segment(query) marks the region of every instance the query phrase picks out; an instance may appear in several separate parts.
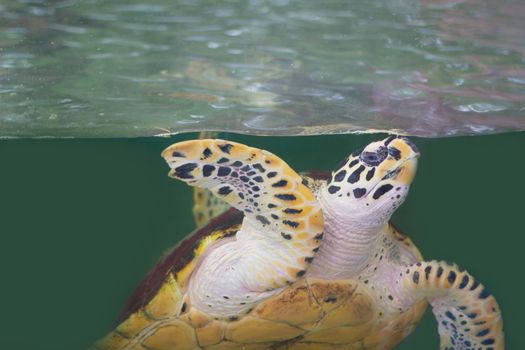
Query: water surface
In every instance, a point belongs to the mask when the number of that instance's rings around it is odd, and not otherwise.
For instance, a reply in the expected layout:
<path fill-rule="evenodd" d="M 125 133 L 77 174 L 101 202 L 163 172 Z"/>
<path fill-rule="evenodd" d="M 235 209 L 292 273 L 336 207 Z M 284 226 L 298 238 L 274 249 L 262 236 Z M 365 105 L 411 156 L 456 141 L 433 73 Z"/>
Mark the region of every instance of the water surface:
<path fill-rule="evenodd" d="M 381 131 L 391 131 L 427 137 L 490 133 L 525 129 L 525 4 L 521 1 L 430 0 L 314 1 L 283 0 L 217 1 L 206 0 L 147 1 L 4 0 L 0 6 L 0 137 L 120 137 L 159 135 L 209 129 L 264 135 L 294 135 Z"/>

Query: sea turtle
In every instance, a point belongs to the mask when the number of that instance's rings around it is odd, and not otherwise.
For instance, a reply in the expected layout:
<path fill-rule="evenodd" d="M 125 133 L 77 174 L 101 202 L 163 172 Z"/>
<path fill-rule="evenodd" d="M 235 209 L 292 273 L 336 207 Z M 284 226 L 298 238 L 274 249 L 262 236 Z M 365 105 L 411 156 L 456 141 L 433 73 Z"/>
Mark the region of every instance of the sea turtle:
<path fill-rule="evenodd" d="M 437 261 L 425 261 L 410 239 L 399 232 L 389 221 L 392 214 L 404 201 L 415 173 L 419 153 L 415 145 L 405 137 L 391 136 L 352 153 L 330 174 L 310 173 L 300 176 L 278 157 L 266 151 L 233 142 L 216 139 L 191 140 L 174 144 L 161 153 L 171 168 L 170 175 L 191 185 L 207 189 L 233 207 L 197 230 L 160 261 L 137 289 L 114 331 L 94 345 L 98 350 L 269 349 L 392 349 L 412 331 L 423 315 L 428 300 L 437 319 L 442 350 L 503 350 L 504 346 L 502 319 L 496 300 L 471 274 L 453 264 Z"/>

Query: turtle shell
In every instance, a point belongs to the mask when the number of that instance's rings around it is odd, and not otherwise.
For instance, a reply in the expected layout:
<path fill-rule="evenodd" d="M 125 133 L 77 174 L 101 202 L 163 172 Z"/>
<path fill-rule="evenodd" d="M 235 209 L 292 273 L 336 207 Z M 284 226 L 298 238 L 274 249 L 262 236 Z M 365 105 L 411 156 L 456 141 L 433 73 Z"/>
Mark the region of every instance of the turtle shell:
<path fill-rule="evenodd" d="M 409 334 L 422 317 L 427 303 L 422 301 L 403 313 L 393 314 L 381 309 L 366 285 L 356 280 L 324 280 L 312 278 L 305 278 L 284 289 L 281 293 L 262 302 L 247 314 L 227 321 L 214 319 L 205 313 L 191 306 L 191 302 L 184 292 L 185 285 L 200 256 L 212 242 L 235 235 L 243 219 L 243 214 L 232 208 L 212 220 L 206 225 L 196 230 L 157 263 L 134 292 L 119 318 L 115 329 L 93 346 L 99 350 L 127 350 L 248 349 L 391 349 Z M 409 239 L 391 226 L 392 237 L 405 245 L 421 260 L 421 255 Z M 308 176 L 318 179 L 326 179 L 330 173 L 320 172 L 309 172 Z"/>

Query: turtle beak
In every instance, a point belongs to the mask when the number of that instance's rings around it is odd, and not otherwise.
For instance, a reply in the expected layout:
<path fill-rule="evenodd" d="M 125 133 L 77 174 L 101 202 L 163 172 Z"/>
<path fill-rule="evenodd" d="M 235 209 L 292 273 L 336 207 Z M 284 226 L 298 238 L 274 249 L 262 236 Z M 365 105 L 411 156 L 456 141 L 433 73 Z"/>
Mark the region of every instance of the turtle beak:
<path fill-rule="evenodd" d="M 408 159 L 398 168 L 399 170 L 398 174 L 395 179 L 400 185 L 407 186 L 411 184 L 415 176 L 417 168 L 417 158 L 419 157 L 419 153 L 413 157 Z"/>
<path fill-rule="evenodd" d="M 408 186 L 412 183 L 417 169 L 417 160 L 420 156 L 420 153 L 416 145 L 407 138 L 402 136 L 395 139 L 388 144 L 389 153 L 393 158 L 398 160 L 399 164 L 390 174 L 386 175 L 400 185 Z"/>
<path fill-rule="evenodd" d="M 418 158 L 420 156 L 420 152 L 416 145 L 409 139 L 406 137 L 402 136 L 398 138 L 402 140 L 405 142 L 405 143 L 412 151 Z"/>

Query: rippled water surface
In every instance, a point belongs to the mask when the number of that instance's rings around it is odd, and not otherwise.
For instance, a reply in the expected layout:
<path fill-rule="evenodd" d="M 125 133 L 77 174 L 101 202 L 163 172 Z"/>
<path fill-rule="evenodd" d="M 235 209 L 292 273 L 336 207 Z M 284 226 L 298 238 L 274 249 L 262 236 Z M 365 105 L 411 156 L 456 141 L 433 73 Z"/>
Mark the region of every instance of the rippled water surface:
<path fill-rule="evenodd" d="M 432 137 L 525 129 L 525 2 L 518 0 L 503 1 L 445 0 L 302 1 L 165 1 L 84 1 L 4 0 L 0 5 L 0 137 L 89 137 L 146 136 L 209 129 L 268 135 L 288 135 L 355 132 L 382 130 Z"/>

